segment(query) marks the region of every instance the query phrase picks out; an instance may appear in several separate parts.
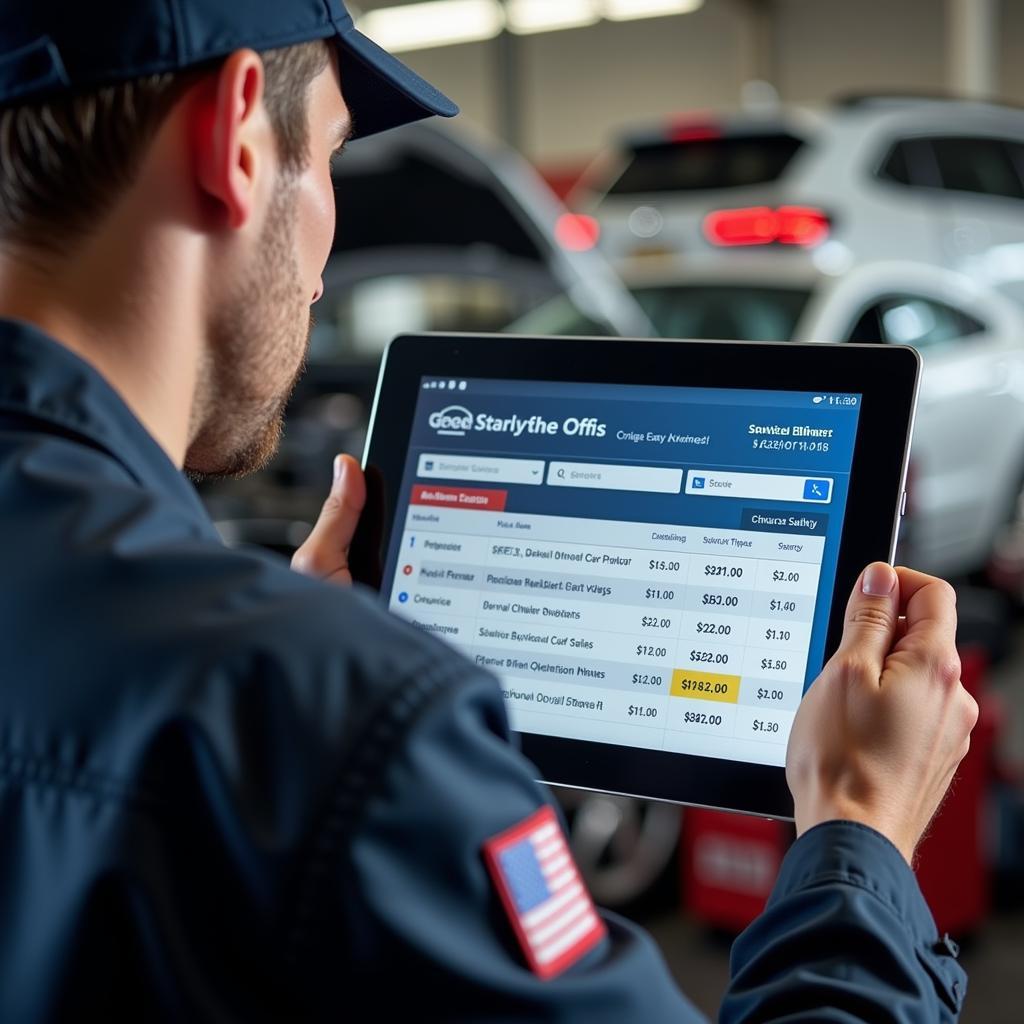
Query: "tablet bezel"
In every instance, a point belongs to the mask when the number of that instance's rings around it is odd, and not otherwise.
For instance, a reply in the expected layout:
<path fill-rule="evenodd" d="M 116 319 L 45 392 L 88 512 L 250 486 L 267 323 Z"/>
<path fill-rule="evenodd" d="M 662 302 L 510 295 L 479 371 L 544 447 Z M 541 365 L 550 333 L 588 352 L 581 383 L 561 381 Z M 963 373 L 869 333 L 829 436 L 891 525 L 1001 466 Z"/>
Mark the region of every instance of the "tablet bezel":
<path fill-rule="evenodd" d="M 894 558 L 903 500 L 921 361 L 915 349 L 900 346 L 811 343 L 723 342 L 435 334 L 396 337 L 384 354 L 363 463 L 371 480 L 379 482 L 383 519 L 373 534 L 370 563 L 384 565 L 392 531 L 422 377 L 449 377 L 786 391 L 858 393 L 862 399 L 825 650 L 826 660 L 840 643 L 846 599 L 866 563 Z M 518 732 L 524 754 L 537 766 L 542 782 L 791 820 L 794 807 L 781 767 Z M 379 589 L 381 580 L 365 568 L 356 578 Z"/>

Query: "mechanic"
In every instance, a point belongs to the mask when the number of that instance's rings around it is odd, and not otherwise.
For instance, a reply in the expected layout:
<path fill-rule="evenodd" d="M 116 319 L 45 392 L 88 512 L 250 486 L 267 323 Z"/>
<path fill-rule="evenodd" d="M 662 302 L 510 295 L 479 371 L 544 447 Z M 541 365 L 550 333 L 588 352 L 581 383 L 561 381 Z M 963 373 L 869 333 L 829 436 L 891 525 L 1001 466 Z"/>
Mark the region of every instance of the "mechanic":
<path fill-rule="evenodd" d="M 366 495 L 358 464 L 342 457 L 320 521 L 290 568 L 262 555 L 225 549 L 185 475 L 246 474 L 275 451 L 287 395 L 300 371 L 335 225 L 331 156 L 346 140 L 456 109 L 447 99 L 356 32 L 340 0 L 0 0 L 0 521 L 3 525 L 0 669 L 0 1017 L 7 1024 L 61 1020 L 202 1022 L 396 1019 L 402 1009 L 433 1021 L 688 1022 L 700 1016 L 676 987 L 650 939 L 631 923 L 589 907 L 545 972 L 532 967 L 487 852 L 514 827 L 564 843 L 551 798 L 511 742 L 498 683 L 435 639 L 389 616 L 371 595 L 349 586 L 348 550 Z M 951 943 L 939 938 L 910 868 L 915 847 L 966 751 L 978 708 L 959 684 L 953 592 L 943 581 L 880 564 L 869 566 L 850 601 L 842 647 L 800 707 L 787 765 L 799 832 L 765 913 L 736 943 L 722 1021 L 948 1021 L 957 1018 L 966 986 Z"/>

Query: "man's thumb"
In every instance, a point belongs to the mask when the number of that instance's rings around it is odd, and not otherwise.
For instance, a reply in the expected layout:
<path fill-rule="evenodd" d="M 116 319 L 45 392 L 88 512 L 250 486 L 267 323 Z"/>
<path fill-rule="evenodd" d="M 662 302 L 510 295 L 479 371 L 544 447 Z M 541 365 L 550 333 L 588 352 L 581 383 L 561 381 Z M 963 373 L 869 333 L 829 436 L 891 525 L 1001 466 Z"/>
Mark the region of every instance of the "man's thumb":
<path fill-rule="evenodd" d="M 886 563 L 878 562 L 870 564 L 861 575 L 848 604 L 841 647 L 848 652 L 855 652 L 861 660 L 868 661 L 880 671 L 893 644 L 899 613 L 899 591 L 898 578 L 894 569 Z"/>
<path fill-rule="evenodd" d="M 334 483 L 312 532 L 292 558 L 292 568 L 306 575 L 344 583 L 351 582 L 348 563 L 349 551 L 366 499 L 365 481 L 359 464 L 348 455 L 336 458 L 334 466 Z"/>

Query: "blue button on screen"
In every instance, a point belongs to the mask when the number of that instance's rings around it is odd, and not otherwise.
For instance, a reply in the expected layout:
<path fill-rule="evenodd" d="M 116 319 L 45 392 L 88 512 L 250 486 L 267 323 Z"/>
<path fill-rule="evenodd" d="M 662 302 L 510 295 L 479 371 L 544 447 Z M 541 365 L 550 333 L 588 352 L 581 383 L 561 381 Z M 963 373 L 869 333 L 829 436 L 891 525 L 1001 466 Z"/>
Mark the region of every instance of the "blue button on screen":
<path fill-rule="evenodd" d="M 831 484 L 831 480 L 807 480 L 805 484 L 803 496 L 805 500 L 828 501 L 830 494 Z"/>

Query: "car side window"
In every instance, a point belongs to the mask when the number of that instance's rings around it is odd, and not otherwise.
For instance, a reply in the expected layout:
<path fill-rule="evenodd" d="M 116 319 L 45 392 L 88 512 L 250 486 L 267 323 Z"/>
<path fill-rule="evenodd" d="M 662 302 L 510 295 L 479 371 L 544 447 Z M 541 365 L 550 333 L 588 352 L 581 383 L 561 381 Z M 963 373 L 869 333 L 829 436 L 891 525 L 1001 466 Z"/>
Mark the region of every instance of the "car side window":
<path fill-rule="evenodd" d="M 905 186 L 930 189 L 943 187 L 930 139 L 916 137 L 898 140 L 891 145 L 878 167 L 877 176 L 880 180 Z"/>
<path fill-rule="evenodd" d="M 884 180 L 893 182 L 903 185 L 910 185 L 915 182 L 911 175 L 907 141 L 900 141 L 893 145 L 879 167 L 878 177 Z"/>
<path fill-rule="evenodd" d="M 972 136 L 944 137 L 935 136 L 900 140 L 892 144 L 879 166 L 877 176 L 881 180 L 912 187 L 930 188 L 1010 199 L 1024 200 L 1024 144 L 1014 141 Z"/>
<path fill-rule="evenodd" d="M 925 297 L 909 295 L 892 295 L 879 300 L 868 307 L 857 320 L 846 340 L 852 343 L 884 343 L 909 345 L 919 349 L 933 348 L 971 338 L 985 332 L 986 326 L 970 314 L 946 304 Z"/>
<path fill-rule="evenodd" d="M 990 138 L 936 138 L 931 141 L 944 187 L 949 190 L 968 192 L 1014 199 L 1024 199 L 1024 185 L 1010 151 L 1010 143 Z"/>
<path fill-rule="evenodd" d="M 845 340 L 850 343 L 863 344 L 878 344 L 883 343 L 884 339 L 881 332 L 880 315 L 880 306 L 872 305 L 861 315 Z"/>

